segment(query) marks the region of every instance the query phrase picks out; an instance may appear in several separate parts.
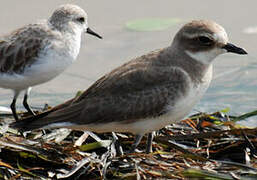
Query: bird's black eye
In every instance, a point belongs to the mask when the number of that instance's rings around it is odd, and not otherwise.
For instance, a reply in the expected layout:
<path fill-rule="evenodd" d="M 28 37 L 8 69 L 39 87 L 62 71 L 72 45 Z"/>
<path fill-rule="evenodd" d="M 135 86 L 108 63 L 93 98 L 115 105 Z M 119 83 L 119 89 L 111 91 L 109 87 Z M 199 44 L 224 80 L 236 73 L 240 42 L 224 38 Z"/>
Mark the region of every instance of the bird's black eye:
<path fill-rule="evenodd" d="M 213 42 L 213 40 L 205 36 L 199 36 L 198 38 L 198 42 L 199 40 L 202 44 L 207 45 L 211 45 Z"/>
<path fill-rule="evenodd" d="M 77 21 L 81 23 L 84 23 L 85 22 L 85 18 L 83 17 L 79 17 L 81 18 L 77 18 Z"/>

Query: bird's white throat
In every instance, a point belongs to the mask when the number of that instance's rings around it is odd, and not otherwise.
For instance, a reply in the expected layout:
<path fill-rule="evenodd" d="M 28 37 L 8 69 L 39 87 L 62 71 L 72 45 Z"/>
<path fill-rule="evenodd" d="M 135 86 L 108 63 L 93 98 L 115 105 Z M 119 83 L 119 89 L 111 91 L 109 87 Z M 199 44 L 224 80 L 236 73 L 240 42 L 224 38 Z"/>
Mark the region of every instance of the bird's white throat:
<path fill-rule="evenodd" d="M 195 60 L 204 64 L 208 64 L 212 63 L 212 62 L 217 56 L 226 52 L 226 50 L 225 49 L 217 48 L 213 48 L 213 49 L 205 51 L 192 52 L 188 50 L 185 51 L 185 53 Z"/>

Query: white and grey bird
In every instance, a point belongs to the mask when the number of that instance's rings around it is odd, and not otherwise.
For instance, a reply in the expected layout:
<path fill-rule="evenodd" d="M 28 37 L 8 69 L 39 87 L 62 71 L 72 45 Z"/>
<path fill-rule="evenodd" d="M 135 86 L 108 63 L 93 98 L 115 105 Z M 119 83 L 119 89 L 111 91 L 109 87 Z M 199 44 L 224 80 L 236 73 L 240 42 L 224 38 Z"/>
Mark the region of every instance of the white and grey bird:
<path fill-rule="evenodd" d="M 228 38 L 224 28 L 214 22 L 205 20 L 195 20 L 184 25 L 175 36 L 170 46 L 150 53 L 134 59 L 108 73 L 97 81 L 80 96 L 71 100 L 33 118 L 26 119 L 23 121 L 11 124 L 11 127 L 18 128 L 24 130 L 55 128 L 59 128 L 63 127 L 78 130 L 86 130 L 96 132 L 131 132 L 137 136 L 132 148 L 134 150 L 145 133 L 149 133 L 147 151 L 151 151 L 151 145 L 152 139 L 151 132 L 160 129 L 169 124 L 178 122 L 188 115 L 194 106 L 201 98 L 210 84 L 212 77 L 212 63 L 216 56 L 229 52 L 240 54 L 247 54 L 246 51 L 228 42 Z"/>
<path fill-rule="evenodd" d="M 32 114 L 34 114 L 27 102 L 27 99 L 32 86 L 38 85 L 46 82 L 54 78 L 61 73 L 75 61 L 80 51 L 81 39 L 82 33 L 86 32 L 99 38 L 101 37 L 90 29 L 87 22 L 87 15 L 85 11 L 78 6 L 69 4 L 62 5 L 56 9 L 48 20 L 43 20 L 37 23 L 27 25 L 16 30 L 4 36 L 0 36 L 0 88 L 13 89 L 14 95 L 13 100 L 11 105 L 11 109 L 16 120 L 18 120 L 18 116 L 16 112 L 16 100 L 19 94 L 23 91 L 25 91 L 23 102 L 24 107 Z"/>

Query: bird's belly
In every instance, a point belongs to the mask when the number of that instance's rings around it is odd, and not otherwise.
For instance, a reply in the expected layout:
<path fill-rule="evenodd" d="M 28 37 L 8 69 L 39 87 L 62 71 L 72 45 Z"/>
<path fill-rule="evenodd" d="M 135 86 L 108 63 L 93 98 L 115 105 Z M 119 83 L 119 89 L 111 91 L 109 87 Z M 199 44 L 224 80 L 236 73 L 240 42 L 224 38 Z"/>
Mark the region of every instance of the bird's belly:
<path fill-rule="evenodd" d="M 25 68 L 23 72 L 21 73 L 14 73 L 10 74 L 6 73 L 1 73 L 0 76 L 0 87 L 5 88 L 18 90 L 22 90 L 27 88 L 28 87 L 33 86 L 44 83 L 54 78 L 64 71 L 69 65 L 71 65 L 74 60 L 75 59 L 69 56 L 63 56 L 57 53 L 53 53 L 49 52 L 43 56 L 41 56 L 31 65 Z"/>
<path fill-rule="evenodd" d="M 30 79 L 31 79 L 31 82 L 37 84 L 43 83 L 52 79 L 59 75 L 61 73 L 71 65 L 74 59 L 72 57 L 62 56 L 58 54 L 50 54 L 48 55 L 43 57 L 39 62 L 34 64 L 29 68 L 25 71 L 24 76 L 29 78 Z M 34 78 L 30 78 L 33 76 Z"/>
<path fill-rule="evenodd" d="M 200 87 L 195 89 L 191 89 L 191 91 L 185 96 L 180 98 L 173 106 L 169 105 L 166 106 L 166 113 L 158 117 L 152 118 L 143 119 L 143 120 L 135 122 L 132 126 L 131 131 L 134 131 L 135 134 L 142 133 L 147 133 L 156 130 L 158 130 L 170 124 L 179 122 L 189 114 L 196 103 L 200 100 L 207 88 L 202 86 Z"/>

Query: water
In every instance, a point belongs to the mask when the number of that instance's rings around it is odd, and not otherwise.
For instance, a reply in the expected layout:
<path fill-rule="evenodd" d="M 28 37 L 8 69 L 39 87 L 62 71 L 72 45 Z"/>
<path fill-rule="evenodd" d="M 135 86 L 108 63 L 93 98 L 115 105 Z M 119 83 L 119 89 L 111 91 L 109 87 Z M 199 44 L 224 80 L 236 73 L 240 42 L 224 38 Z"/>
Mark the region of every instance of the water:
<path fill-rule="evenodd" d="M 231 111 L 230 113 L 235 115 L 254 110 L 257 108 L 257 70 L 257 57 L 256 44 L 257 34 L 249 34 L 243 33 L 245 28 L 257 25 L 256 21 L 257 13 L 256 9 L 257 1 L 251 1 L 243 2 L 239 0 L 215 1 L 203 1 L 199 0 L 189 1 L 184 0 L 176 1 L 164 0 L 160 1 L 148 0 L 131 0 L 127 1 L 113 0 L 106 1 L 96 0 L 89 0 L 85 1 L 72 1 L 80 6 L 88 12 L 90 28 L 102 35 L 105 39 L 101 40 L 94 37 L 86 35 L 84 44 L 78 59 L 66 72 L 49 82 L 34 88 L 29 100 L 33 106 L 42 106 L 46 102 L 51 105 L 55 105 L 73 97 L 78 90 L 86 90 L 93 82 L 112 69 L 134 57 L 144 54 L 152 50 L 168 46 L 171 42 L 172 38 L 183 23 L 192 19 L 212 19 L 225 27 L 232 42 L 246 49 L 249 54 L 248 56 L 240 56 L 233 54 L 228 54 L 220 56 L 215 60 L 214 73 L 215 78 L 203 99 L 195 108 L 194 113 L 196 110 L 209 112 L 218 110 L 229 107 Z M 2 34 L 29 23 L 34 22 L 38 19 L 47 18 L 58 5 L 72 2 L 65 0 L 54 0 L 36 1 L 30 0 L 24 1 L 11 0 L 7 1 L 3 1 L 0 7 L 0 33 Z M 162 31 L 144 32 L 129 31 L 125 27 L 125 22 L 142 18 L 181 18 L 184 22 Z M 0 89 L 0 105 L 9 106 L 12 99 L 12 93 L 8 90 Z M 257 118 L 250 118 L 247 122 L 257 126 Z M 17 106 L 21 108 L 21 97 Z"/>

